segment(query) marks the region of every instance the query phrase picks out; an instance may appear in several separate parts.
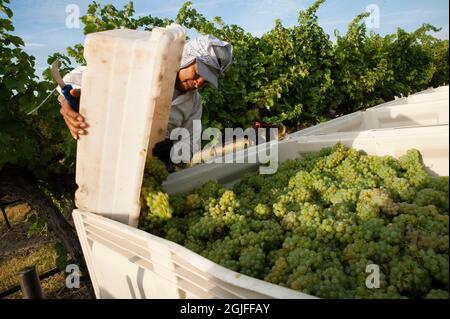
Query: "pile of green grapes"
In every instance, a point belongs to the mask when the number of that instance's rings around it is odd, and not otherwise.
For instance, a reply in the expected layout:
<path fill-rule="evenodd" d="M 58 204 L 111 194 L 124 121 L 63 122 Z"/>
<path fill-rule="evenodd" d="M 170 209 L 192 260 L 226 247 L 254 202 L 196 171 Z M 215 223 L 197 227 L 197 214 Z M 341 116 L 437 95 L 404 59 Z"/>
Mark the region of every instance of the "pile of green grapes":
<path fill-rule="evenodd" d="M 324 298 L 449 298 L 449 249 L 448 206 L 449 182 L 448 177 L 431 176 L 425 170 L 418 150 L 410 150 L 398 159 L 388 156 L 372 156 L 338 144 L 300 159 L 285 161 L 274 175 L 246 175 L 231 191 L 214 182 L 209 182 L 187 195 L 169 196 L 161 190 L 161 183 L 167 176 L 162 163 L 152 159 L 147 163 L 142 191 L 143 208 L 141 213 L 140 228 L 180 244 L 213 261 L 235 271 L 279 285 Z M 379 269 L 379 281 L 373 277 L 373 265 Z"/>

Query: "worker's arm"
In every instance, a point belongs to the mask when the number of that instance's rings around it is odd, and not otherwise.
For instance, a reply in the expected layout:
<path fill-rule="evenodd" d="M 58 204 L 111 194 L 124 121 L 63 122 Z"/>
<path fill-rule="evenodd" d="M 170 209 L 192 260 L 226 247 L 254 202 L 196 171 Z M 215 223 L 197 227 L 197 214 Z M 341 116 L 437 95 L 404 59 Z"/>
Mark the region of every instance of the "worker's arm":
<path fill-rule="evenodd" d="M 59 86 L 58 85 L 57 89 L 60 94 L 58 100 L 61 106 L 60 112 L 63 117 L 66 124 L 69 129 L 71 134 L 74 139 L 78 139 L 80 135 L 82 135 L 86 133 L 87 124 L 82 116 L 71 108 L 68 102 L 64 97 Z M 86 70 L 86 67 L 77 67 L 69 73 L 65 75 L 63 79 L 65 83 L 72 85 L 73 88 L 70 93 L 76 98 L 80 98 L 81 90 L 81 81 L 83 72 Z"/>

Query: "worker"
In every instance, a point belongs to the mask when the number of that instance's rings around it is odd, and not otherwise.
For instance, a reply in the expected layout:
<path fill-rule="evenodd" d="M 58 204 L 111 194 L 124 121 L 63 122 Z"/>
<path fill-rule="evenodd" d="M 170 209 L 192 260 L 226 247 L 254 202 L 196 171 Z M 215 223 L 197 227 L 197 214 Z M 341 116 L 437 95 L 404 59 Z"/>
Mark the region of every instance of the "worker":
<path fill-rule="evenodd" d="M 202 108 L 201 97 L 198 91 L 208 82 L 216 88 L 218 87 L 218 78 L 221 77 L 232 62 L 232 53 L 233 49 L 231 44 L 220 40 L 210 35 L 203 35 L 186 42 L 184 47 L 180 69 L 177 74 L 168 125 L 166 140 L 157 144 L 152 153 L 167 164 L 170 160 L 170 150 L 172 146 L 172 141 L 168 138 L 172 130 L 176 128 L 186 128 L 192 137 L 193 123 L 194 120 L 200 120 L 202 115 Z M 83 116 L 73 110 L 62 94 L 60 87 L 57 88 L 61 95 L 58 98 L 61 105 L 60 111 L 71 134 L 74 139 L 78 140 L 81 135 L 85 135 L 90 127 Z M 83 66 L 75 69 L 64 77 L 65 83 L 72 85 L 71 95 L 79 99 L 80 94 L 82 74 L 87 67 Z"/>

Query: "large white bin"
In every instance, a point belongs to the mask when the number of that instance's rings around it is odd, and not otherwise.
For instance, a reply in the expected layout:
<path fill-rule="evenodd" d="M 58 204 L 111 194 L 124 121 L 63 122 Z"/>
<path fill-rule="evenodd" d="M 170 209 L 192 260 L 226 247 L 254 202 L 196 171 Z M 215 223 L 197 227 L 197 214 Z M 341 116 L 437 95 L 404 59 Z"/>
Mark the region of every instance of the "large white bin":
<path fill-rule="evenodd" d="M 395 100 L 380 104 L 371 108 L 381 108 L 381 107 L 397 105 L 408 104 L 420 103 L 427 102 L 443 100 L 448 100 L 449 94 L 449 85 L 436 88 L 431 88 L 411 95 L 407 97 L 396 98 Z"/>
<path fill-rule="evenodd" d="M 75 210 L 73 216 L 94 289 L 97 298 L 152 298 L 156 299 L 165 298 L 303 298 L 314 298 L 308 295 L 246 276 L 227 269 L 179 245 L 132 227 L 98 215 Z"/>
<path fill-rule="evenodd" d="M 402 98 L 370 108 L 365 111 L 358 111 L 299 131 L 288 135 L 288 138 L 295 138 L 300 136 L 324 134 L 328 134 L 338 132 L 361 131 L 382 128 L 390 128 L 414 126 L 421 126 L 449 124 L 449 100 L 448 85 L 434 89 L 430 89 L 410 96 L 406 98 Z"/>
<path fill-rule="evenodd" d="M 76 206 L 84 211 L 95 212 L 127 224 L 137 225 L 140 208 L 139 201 L 140 189 L 135 186 L 142 183 L 143 171 L 148 150 L 153 148 L 154 144 L 165 138 L 176 74 L 179 68 L 185 39 L 184 29 L 177 25 L 172 25 L 166 28 L 155 28 L 152 32 L 122 29 L 88 34 L 85 41 L 84 55 L 87 62 L 87 71 L 83 73 L 80 112 L 89 124 L 88 135 L 80 138 L 77 149 L 76 182 L 79 187 L 75 196 Z"/>
<path fill-rule="evenodd" d="M 280 298 L 313 298 L 311 296 L 239 274 L 218 265 L 179 245 L 110 219 L 87 212 L 75 210 L 73 216 L 97 298 Z M 339 142 L 374 155 L 391 155 L 395 157 L 402 156 L 409 148 L 416 148 L 421 152 L 424 162 L 430 172 L 448 176 L 449 128 L 448 124 L 438 126 L 376 130 L 361 132 L 349 132 L 318 136 L 307 136 L 280 142 L 278 146 L 280 162 L 293 158 L 298 158 L 307 153 L 317 151 L 324 147 L 333 145 Z M 170 175 L 164 186 L 169 193 L 187 192 L 209 180 L 215 180 L 226 185 L 232 185 L 241 178 L 244 173 L 256 171 L 257 164 L 204 164 L 175 173 Z M 141 184 L 135 184 L 135 191 L 140 190 Z"/>
<path fill-rule="evenodd" d="M 430 89 L 416 94 L 422 97 L 418 100 L 415 95 L 405 98 L 398 99 L 363 111 L 359 111 L 345 115 L 335 119 L 289 134 L 286 139 L 294 139 L 303 136 L 319 135 L 343 132 L 362 131 L 375 129 L 388 128 L 440 125 L 449 123 L 449 106 L 448 85 L 434 89 Z M 204 162 L 212 160 L 217 155 L 210 155 L 209 152 L 202 152 Z M 256 148 L 254 145 L 249 147 L 249 152 L 256 152 Z M 199 163 L 201 157 L 197 157 Z M 223 152 L 219 152 L 215 154 L 220 154 Z"/>

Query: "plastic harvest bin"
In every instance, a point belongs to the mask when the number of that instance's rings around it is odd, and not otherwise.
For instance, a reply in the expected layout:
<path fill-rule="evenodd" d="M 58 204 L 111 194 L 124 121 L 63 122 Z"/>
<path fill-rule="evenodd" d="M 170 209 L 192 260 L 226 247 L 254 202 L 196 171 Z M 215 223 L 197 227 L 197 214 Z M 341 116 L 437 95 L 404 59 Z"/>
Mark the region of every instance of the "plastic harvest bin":
<path fill-rule="evenodd" d="M 445 124 L 449 123 L 449 104 L 448 86 L 435 89 L 429 90 L 412 95 L 407 98 L 403 98 L 370 108 L 365 111 L 358 111 L 299 131 L 288 135 L 290 139 L 300 136 L 323 134 L 328 134 L 336 132 L 359 131 L 381 128 L 390 128 L 414 126 L 423 126 Z M 432 93 L 424 93 L 428 91 Z"/>
<path fill-rule="evenodd" d="M 407 98 L 398 99 L 363 111 L 358 111 L 290 134 L 286 137 L 292 139 L 300 136 L 321 135 L 342 132 L 360 131 L 383 128 L 391 128 L 449 124 L 449 112 L 448 85 L 434 89 L 430 89 L 415 94 L 421 95 L 421 100 L 417 100 L 414 94 Z M 214 155 L 204 151 L 203 155 L 196 154 L 196 158 L 199 162 L 202 155 L 205 162 L 211 160 L 223 152 L 217 151 Z M 249 146 L 249 152 L 255 152 L 255 146 Z"/>
<path fill-rule="evenodd" d="M 379 108 L 387 106 L 406 104 L 410 104 L 427 102 L 443 100 L 448 100 L 449 94 L 449 85 L 436 88 L 431 88 L 411 95 L 407 97 L 397 98 L 395 100 L 380 104 L 371 108 Z"/>
<path fill-rule="evenodd" d="M 73 216 L 97 298 L 314 298 L 300 292 L 275 285 L 231 271 L 177 244 L 102 216 L 75 209 Z M 421 152 L 424 163 L 430 172 L 441 175 L 448 175 L 449 125 L 437 125 L 439 126 L 374 130 L 361 132 L 346 132 L 327 135 L 302 137 L 280 142 L 278 146 L 279 161 L 301 157 L 307 153 L 317 151 L 324 147 L 331 146 L 339 142 L 374 155 L 391 155 L 395 157 L 402 156 L 409 148 L 416 148 Z M 163 186 L 170 193 L 184 193 L 210 180 L 215 180 L 226 185 L 232 185 L 241 178 L 243 174 L 256 171 L 258 164 L 205 164 L 171 174 Z M 138 183 L 133 186 L 137 192 L 142 186 Z M 138 166 L 129 170 L 139 170 Z"/>
<path fill-rule="evenodd" d="M 83 73 L 80 112 L 89 124 L 88 136 L 79 138 L 77 150 L 76 179 L 78 189 L 75 195 L 76 206 L 82 210 L 97 213 L 131 225 L 137 225 L 140 208 L 139 203 L 140 189 L 135 186 L 142 183 L 143 171 L 148 149 L 152 149 L 155 144 L 165 138 L 176 74 L 179 68 L 185 39 L 184 29 L 177 25 L 171 25 L 166 28 L 154 28 L 152 32 L 122 29 L 88 34 L 85 41 L 84 55 L 87 62 L 87 71 Z"/>

